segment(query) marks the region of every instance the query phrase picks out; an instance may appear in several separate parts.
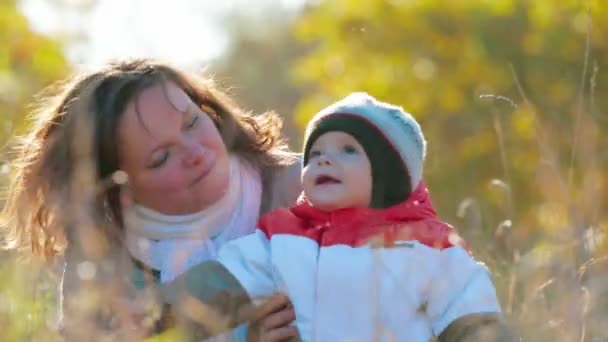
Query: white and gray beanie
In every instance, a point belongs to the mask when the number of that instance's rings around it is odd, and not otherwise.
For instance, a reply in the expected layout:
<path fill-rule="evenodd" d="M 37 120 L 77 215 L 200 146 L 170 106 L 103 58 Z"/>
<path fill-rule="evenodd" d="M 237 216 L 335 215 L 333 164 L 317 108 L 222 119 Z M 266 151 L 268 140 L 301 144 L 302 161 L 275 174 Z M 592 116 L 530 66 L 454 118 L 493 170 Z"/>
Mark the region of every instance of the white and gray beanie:
<path fill-rule="evenodd" d="M 366 93 L 356 92 L 323 109 L 312 118 L 307 127 L 304 140 L 304 147 L 303 166 L 307 164 L 310 149 L 315 140 L 324 133 L 331 131 L 341 131 L 352 135 L 364 148 L 372 166 L 373 187 L 371 207 L 385 208 L 406 200 L 410 193 L 418 186 L 422 179 L 423 167 L 426 151 L 426 142 L 418 122 L 400 107 L 379 101 Z"/>

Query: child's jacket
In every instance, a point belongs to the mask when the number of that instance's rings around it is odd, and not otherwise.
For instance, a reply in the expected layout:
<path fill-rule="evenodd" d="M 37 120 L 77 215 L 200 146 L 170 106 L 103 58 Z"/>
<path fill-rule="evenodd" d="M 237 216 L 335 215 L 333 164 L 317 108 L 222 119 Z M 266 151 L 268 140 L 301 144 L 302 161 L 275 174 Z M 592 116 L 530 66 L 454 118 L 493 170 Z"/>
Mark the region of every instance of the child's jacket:
<path fill-rule="evenodd" d="M 405 202 L 387 209 L 343 209 L 328 214 L 312 207 L 304 200 L 294 207 L 272 211 L 260 220 L 259 227 L 255 233 L 230 242 L 220 251 L 219 262 L 240 284 L 251 300 L 280 292 L 288 294 L 294 305 L 298 330 L 303 341 L 428 341 L 434 335 L 438 335 L 455 319 L 468 314 L 500 311 L 494 287 L 485 266 L 476 262 L 460 244 L 460 239 L 451 226 L 437 219 L 426 188 L 422 183 Z"/>

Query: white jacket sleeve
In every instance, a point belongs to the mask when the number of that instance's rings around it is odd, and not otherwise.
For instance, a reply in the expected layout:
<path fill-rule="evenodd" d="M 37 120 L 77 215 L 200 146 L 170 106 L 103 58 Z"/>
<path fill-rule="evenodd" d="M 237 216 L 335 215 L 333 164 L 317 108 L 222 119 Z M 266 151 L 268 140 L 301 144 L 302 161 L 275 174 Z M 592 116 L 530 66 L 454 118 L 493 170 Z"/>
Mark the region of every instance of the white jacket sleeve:
<path fill-rule="evenodd" d="M 270 256 L 270 245 L 269 241 L 263 232 L 257 230 L 252 234 L 248 235 L 229 242 L 220 249 L 217 261 L 221 263 L 240 283 L 252 300 L 262 297 L 268 296 L 276 292 L 276 286 L 273 278 L 271 261 Z"/>
<path fill-rule="evenodd" d="M 476 313 L 500 313 L 500 305 L 498 301 L 495 288 L 492 282 L 488 271 L 484 264 L 476 262 L 462 247 L 452 247 L 438 252 L 434 277 L 432 279 L 428 295 L 427 311 L 430 317 L 434 334 L 438 336 L 450 323 L 463 316 Z"/>

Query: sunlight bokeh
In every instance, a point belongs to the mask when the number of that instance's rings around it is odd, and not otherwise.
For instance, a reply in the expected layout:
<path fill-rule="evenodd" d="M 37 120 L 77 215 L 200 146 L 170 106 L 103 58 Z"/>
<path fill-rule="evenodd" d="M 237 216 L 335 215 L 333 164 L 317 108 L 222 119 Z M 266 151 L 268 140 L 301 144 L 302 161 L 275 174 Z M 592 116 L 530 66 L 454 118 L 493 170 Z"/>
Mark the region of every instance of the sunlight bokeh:
<path fill-rule="evenodd" d="M 67 55 L 72 64 L 81 69 L 93 68 L 113 58 L 138 57 L 153 57 L 166 59 L 185 66 L 196 66 L 220 56 L 225 50 L 230 37 L 223 24 L 227 15 L 234 13 L 241 15 L 260 15 L 259 11 L 270 6 L 282 6 L 289 10 L 296 10 L 304 4 L 304 0 L 256 0 L 255 3 L 245 0 L 202 1 L 196 0 L 105 0 L 101 1 L 89 0 L 62 0 L 58 1 L 36 0 L 22 0 L 21 9 L 30 21 L 33 29 L 39 32 L 68 38 Z"/>

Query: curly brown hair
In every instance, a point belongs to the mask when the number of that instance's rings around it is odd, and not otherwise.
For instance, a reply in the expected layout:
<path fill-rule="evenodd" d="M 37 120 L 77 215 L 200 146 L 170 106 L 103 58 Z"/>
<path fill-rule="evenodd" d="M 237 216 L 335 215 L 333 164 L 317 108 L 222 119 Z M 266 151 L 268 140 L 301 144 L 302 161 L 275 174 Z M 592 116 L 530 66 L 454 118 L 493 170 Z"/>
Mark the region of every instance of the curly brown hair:
<path fill-rule="evenodd" d="M 101 240 L 111 244 L 122 240 L 123 223 L 119 196 L 120 176 L 118 162 L 117 127 L 127 104 L 143 90 L 155 85 L 172 82 L 181 87 L 196 104 L 205 109 L 215 123 L 229 152 L 238 154 L 259 168 L 288 164 L 287 147 L 281 133 L 282 121 L 277 114 L 271 112 L 255 115 L 239 108 L 230 97 L 215 87 L 212 80 L 189 74 L 165 63 L 148 59 L 137 59 L 111 63 L 99 71 L 77 76 L 53 88 L 53 95 L 44 96 L 38 108 L 32 113 L 33 128 L 15 144 L 12 178 L 5 205 L 0 217 L 0 225 L 6 232 L 3 244 L 9 248 L 23 248 L 31 250 L 32 254 L 48 258 L 63 253 L 66 247 L 77 236 L 94 237 L 98 246 Z"/>

